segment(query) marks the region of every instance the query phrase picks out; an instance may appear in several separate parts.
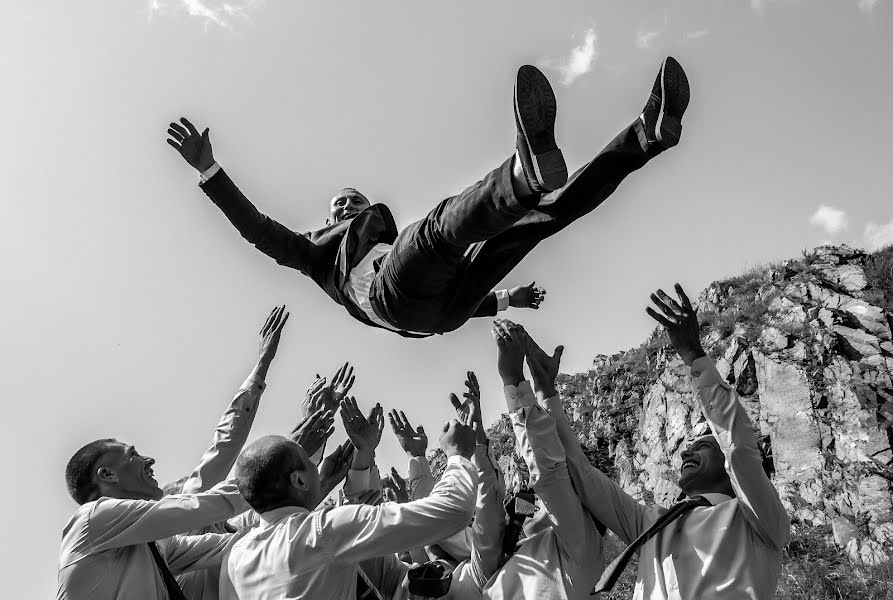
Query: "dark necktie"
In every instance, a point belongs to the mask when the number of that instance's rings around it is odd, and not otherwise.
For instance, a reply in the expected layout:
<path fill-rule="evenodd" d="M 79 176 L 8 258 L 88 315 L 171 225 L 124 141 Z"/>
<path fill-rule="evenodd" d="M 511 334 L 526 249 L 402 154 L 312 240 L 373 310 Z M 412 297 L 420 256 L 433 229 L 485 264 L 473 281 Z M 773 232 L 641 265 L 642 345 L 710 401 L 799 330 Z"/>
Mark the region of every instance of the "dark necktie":
<path fill-rule="evenodd" d="M 693 496 L 675 504 L 665 513 L 658 518 L 652 525 L 641 534 L 607 567 L 593 590 L 593 594 L 611 590 L 635 552 L 639 550 L 646 542 L 671 523 L 699 506 L 711 506 L 710 502 L 702 496 Z"/>
<path fill-rule="evenodd" d="M 367 578 L 361 568 L 358 568 L 357 572 L 356 589 L 356 596 L 357 600 L 381 600 L 381 596 L 372 584 Z"/>
<path fill-rule="evenodd" d="M 148 545 L 157 566 L 161 574 L 168 596 L 170 600 L 187 600 L 187 599 L 160 553 L 155 542 L 149 542 Z"/>

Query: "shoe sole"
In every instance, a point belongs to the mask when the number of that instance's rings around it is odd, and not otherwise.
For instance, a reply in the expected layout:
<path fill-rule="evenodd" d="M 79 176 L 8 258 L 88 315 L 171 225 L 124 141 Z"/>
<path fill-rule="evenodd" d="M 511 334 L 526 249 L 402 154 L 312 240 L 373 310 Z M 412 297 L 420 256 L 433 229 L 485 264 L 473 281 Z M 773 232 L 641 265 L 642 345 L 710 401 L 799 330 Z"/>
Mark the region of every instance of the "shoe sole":
<path fill-rule="evenodd" d="M 681 136 L 682 126 L 681 119 L 690 101 L 690 89 L 688 79 L 681 65 L 673 57 L 668 57 L 661 66 L 660 81 L 661 102 L 655 129 L 657 141 L 666 149 L 677 145 Z"/>
<path fill-rule="evenodd" d="M 533 166 L 535 179 L 545 191 L 553 191 L 566 185 L 568 175 L 566 164 L 561 151 L 556 144 L 554 133 L 557 105 L 553 91 L 546 77 L 536 67 L 525 65 L 518 70 L 514 98 L 516 121 L 525 143 Z"/>

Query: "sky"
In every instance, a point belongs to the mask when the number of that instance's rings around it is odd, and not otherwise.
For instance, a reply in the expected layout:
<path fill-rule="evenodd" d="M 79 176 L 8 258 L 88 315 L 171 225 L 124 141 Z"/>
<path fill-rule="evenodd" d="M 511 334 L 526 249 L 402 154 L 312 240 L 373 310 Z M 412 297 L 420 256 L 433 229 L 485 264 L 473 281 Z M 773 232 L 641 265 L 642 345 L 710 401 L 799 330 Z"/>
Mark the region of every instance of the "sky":
<path fill-rule="evenodd" d="M 165 143 L 167 124 L 182 115 L 209 129 L 216 157 L 259 208 L 297 231 L 322 226 L 332 194 L 347 185 L 390 207 L 403 227 L 498 166 L 513 152 L 512 84 L 517 66 L 537 63 L 551 79 L 559 102 L 557 136 L 572 171 L 585 163 L 641 111 L 663 56 L 674 55 L 687 70 L 693 91 L 681 144 L 630 176 L 601 208 L 538 247 L 505 279 L 505 287 L 536 281 L 549 291 L 540 311 L 508 311 L 544 346 L 566 345 L 563 372 L 586 371 L 595 356 L 638 346 L 653 328 L 644 311 L 651 290 L 679 282 L 694 294 L 713 281 L 830 241 L 874 249 L 893 242 L 889 153 L 893 6 L 885 0 L 666 0 L 470 1 L 289 2 L 282 0 L 112 0 L 93 2 L 6 0 L 0 6 L 1 115 L 0 174 L 5 196 L 0 255 L 4 284 L 0 355 L 9 411 L 2 423 L 6 540 L 0 552 L 0 570 L 9 598 L 45 598 L 54 594 L 60 532 L 76 506 L 64 490 L 64 467 L 71 454 L 89 440 L 114 436 L 153 456 L 161 483 L 191 472 L 210 439 L 218 418 L 255 362 L 260 328 L 271 307 L 286 303 L 291 313 L 251 437 L 291 430 L 305 389 L 318 373 L 331 375 L 345 359 L 356 365 L 358 403 L 402 409 L 434 437 L 452 411 L 447 394 L 461 391 L 465 370 L 476 370 L 483 386 L 485 419 L 492 422 L 503 407 L 488 319 L 474 320 L 457 332 L 418 342 L 361 325 L 298 272 L 280 267 L 245 243 L 197 186 L 197 174 Z M 406 463 L 389 429 L 377 455 L 381 470 Z"/>

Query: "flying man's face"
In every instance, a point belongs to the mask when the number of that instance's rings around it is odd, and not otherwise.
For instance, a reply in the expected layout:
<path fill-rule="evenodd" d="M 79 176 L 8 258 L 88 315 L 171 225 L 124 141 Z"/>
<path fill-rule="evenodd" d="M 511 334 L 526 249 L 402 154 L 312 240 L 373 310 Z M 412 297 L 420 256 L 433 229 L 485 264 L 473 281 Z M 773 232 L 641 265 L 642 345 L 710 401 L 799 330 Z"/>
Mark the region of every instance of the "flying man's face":
<path fill-rule="evenodd" d="M 337 194 L 332 199 L 330 203 L 330 223 L 333 224 L 352 218 L 370 206 L 370 202 L 363 194 L 352 188 L 344 188 Z"/>

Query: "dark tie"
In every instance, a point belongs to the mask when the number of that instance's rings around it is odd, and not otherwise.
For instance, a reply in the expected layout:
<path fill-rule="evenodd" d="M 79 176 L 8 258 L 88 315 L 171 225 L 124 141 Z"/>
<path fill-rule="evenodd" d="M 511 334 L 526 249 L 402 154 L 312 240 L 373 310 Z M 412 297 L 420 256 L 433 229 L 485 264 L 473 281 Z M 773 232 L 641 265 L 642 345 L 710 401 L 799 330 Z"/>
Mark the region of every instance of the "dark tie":
<path fill-rule="evenodd" d="M 641 534 L 606 568 L 592 593 L 596 594 L 605 591 L 610 591 L 634 554 L 640 549 L 642 545 L 671 523 L 699 506 L 711 506 L 710 502 L 702 496 L 693 496 L 675 504 L 665 513 L 658 518 L 652 525 Z"/>
<path fill-rule="evenodd" d="M 148 545 L 157 566 L 161 574 L 168 596 L 170 600 L 188 600 L 179 586 L 157 547 L 156 542 L 149 542 Z"/>

